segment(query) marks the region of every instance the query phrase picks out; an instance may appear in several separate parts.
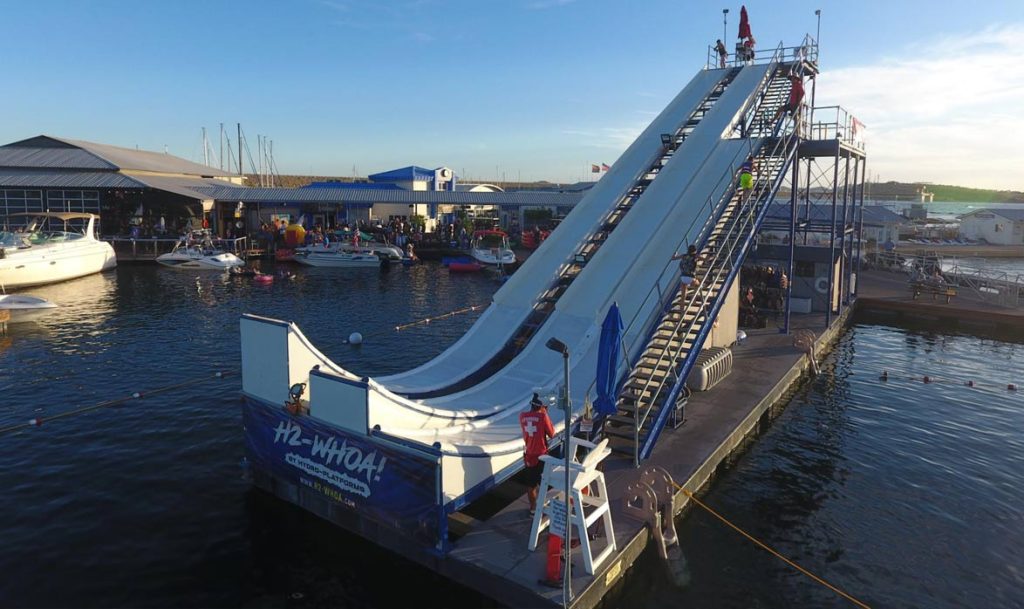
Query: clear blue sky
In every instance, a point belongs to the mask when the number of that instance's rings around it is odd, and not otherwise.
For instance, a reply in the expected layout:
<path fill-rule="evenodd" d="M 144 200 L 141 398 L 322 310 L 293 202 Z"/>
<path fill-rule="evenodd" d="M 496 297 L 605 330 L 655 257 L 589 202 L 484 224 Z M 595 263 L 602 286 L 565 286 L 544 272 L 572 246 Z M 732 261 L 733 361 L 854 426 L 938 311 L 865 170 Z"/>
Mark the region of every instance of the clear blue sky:
<path fill-rule="evenodd" d="M 5 25 L 0 47 L 7 87 L 0 97 L 0 143 L 47 134 L 168 152 L 201 161 L 200 127 L 206 126 L 216 146 L 218 124 L 241 122 L 254 150 L 257 133 L 270 136 L 281 173 L 366 174 L 406 165 L 449 166 L 469 178 L 576 181 L 590 163 L 611 162 L 703 65 L 706 46 L 722 34 L 722 8 L 730 7 L 727 45 L 734 40 L 740 5 L 674 1 L 492 0 L 297 0 L 290 2 L 154 1 L 31 2 L 0 0 Z M 822 8 L 820 101 L 844 104 L 868 126 L 870 166 L 882 179 L 919 180 L 975 186 L 1024 189 L 1021 153 L 1009 146 L 988 151 L 1004 168 L 980 173 L 969 165 L 984 153 L 984 124 L 995 112 L 1003 122 L 992 137 L 1024 124 L 1019 116 L 1024 100 L 1019 42 L 1024 34 L 1024 3 L 1016 1 L 945 4 L 921 1 L 762 1 L 746 3 L 759 48 L 795 43 L 816 27 L 814 9 Z M 980 102 L 972 69 L 997 57 L 1013 60 L 990 69 Z M 993 38 L 1006 48 L 983 44 Z"/>

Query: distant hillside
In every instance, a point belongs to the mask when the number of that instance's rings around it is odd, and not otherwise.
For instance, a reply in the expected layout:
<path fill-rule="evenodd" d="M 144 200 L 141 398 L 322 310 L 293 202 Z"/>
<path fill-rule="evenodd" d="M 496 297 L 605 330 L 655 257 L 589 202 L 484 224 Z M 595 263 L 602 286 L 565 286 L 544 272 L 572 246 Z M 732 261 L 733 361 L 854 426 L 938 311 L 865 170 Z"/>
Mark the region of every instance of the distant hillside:
<path fill-rule="evenodd" d="M 934 202 L 941 202 L 1024 203 L 1024 192 L 1016 191 L 1001 191 L 970 188 L 948 185 L 913 183 L 902 183 L 891 181 L 883 183 L 867 183 L 867 193 L 871 199 L 892 199 L 908 201 L 916 201 L 920 198 L 918 192 L 923 185 L 927 192 L 934 193 Z"/>
<path fill-rule="evenodd" d="M 314 176 L 292 175 L 274 176 L 274 186 L 290 188 L 301 187 L 313 182 L 333 181 L 344 182 L 353 182 L 358 180 L 352 178 L 332 176 Z M 259 187 L 260 183 L 260 177 L 256 174 L 246 174 L 246 185 L 250 187 Z M 365 178 L 358 181 L 366 182 Z"/>
<path fill-rule="evenodd" d="M 883 183 L 868 183 L 867 192 L 870 199 L 886 199 L 906 201 L 919 201 L 918 192 L 923 185 L 929 192 L 935 193 L 934 202 L 1024 203 L 1024 192 L 1016 191 L 1001 191 L 969 188 L 949 185 L 914 183 L 903 183 L 891 181 Z M 278 187 L 301 187 L 313 182 L 331 181 L 346 182 L 366 182 L 366 178 L 331 176 L 284 175 L 275 177 L 274 185 Z M 558 185 L 545 181 L 538 182 L 490 182 L 506 190 L 537 189 L 552 189 Z M 259 177 L 254 174 L 247 174 L 247 186 L 259 186 Z"/>
<path fill-rule="evenodd" d="M 348 183 L 359 182 L 368 182 L 365 177 L 358 178 L 334 176 L 281 175 L 274 177 L 274 186 L 291 188 L 304 186 L 313 182 L 325 182 L 332 181 Z M 487 183 L 496 185 L 505 190 L 540 189 L 551 189 L 558 185 L 546 181 L 532 182 L 492 182 Z M 258 174 L 246 174 L 246 185 L 252 187 L 259 187 L 260 181 Z"/>

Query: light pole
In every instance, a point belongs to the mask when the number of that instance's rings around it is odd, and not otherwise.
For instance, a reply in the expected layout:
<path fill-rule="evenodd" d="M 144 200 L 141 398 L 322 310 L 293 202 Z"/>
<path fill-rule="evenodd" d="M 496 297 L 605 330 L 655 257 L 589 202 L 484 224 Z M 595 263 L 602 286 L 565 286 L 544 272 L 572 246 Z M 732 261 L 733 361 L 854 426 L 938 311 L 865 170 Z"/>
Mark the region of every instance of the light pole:
<path fill-rule="evenodd" d="M 816 47 L 820 49 L 820 23 L 821 9 L 815 10 L 815 14 L 817 18 L 817 24 L 816 37 L 815 41 Z"/>
<path fill-rule="evenodd" d="M 722 37 L 723 44 L 726 44 L 727 38 L 727 15 L 730 9 L 726 8 L 722 10 L 723 14 L 723 39 Z"/>
<path fill-rule="evenodd" d="M 572 533 L 570 519 L 570 477 L 572 456 L 571 451 L 571 405 L 569 393 L 569 349 L 564 343 L 551 336 L 545 344 L 548 349 L 562 354 L 563 362 L 563 391 L 561 396 L 564 413 L 564 432 L 563 449 L 565 460 L 565 490 L 563 498 L 565 502 L 566 518 L 563 554 L 565 563 L 564 582 L 563 592 L 564 596 L 564 606 L 568 607 L 572 597 L 571 580 L 571 541 Z M 582 510 L 582 505 L 577 507 Z"/>

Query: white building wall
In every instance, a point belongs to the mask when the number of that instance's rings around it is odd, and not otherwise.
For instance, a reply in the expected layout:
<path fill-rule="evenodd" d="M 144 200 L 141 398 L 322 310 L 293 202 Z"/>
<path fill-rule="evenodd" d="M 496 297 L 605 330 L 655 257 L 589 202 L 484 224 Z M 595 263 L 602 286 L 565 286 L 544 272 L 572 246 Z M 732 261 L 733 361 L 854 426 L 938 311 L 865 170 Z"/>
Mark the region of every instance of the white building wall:
<path fill-rule="evenodd" d="M 978 240 L 983 239 L 990 244 L 1007 245 L 1019 245 L 1024 244 L 1024 222 L 1014 222 L 993 212 L 980 211 L 962 218 L 959 233 L 959 237 Z"/>

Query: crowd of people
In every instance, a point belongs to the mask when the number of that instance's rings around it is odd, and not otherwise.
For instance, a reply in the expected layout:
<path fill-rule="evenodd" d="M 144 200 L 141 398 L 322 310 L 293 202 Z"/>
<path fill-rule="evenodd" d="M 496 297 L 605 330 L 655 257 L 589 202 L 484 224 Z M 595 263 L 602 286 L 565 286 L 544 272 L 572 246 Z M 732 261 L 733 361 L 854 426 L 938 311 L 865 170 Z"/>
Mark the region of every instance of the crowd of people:
<path fill-rule="evenodd" d="M 345 222 L 335 227 L 325 227 L 319 223 L 306 230 L 301 245 L 328 245 L 342 241 L 351 241 L 356 247 L 367 240 L 361 235 L 370 235 L 374 241 L 380 241 L 393 244 L 405 251 L 415 244 L 419 243 L 425 238 L 421 227 L 412 225 L 405 218 L 393 218 L 386 223 L 378 221 L 372 224 L 364 221 L 352 222 Z M 256 246 L 271 251 L 287 247 L 286 234 L 289 222 L 283 219 L 276 218 L 268 222 L 262 222 L 259 229 L 254 236 Z"/>
<path fill-rule="evenodd" d="M 769 265 L 746 265 L 741 269 L 740 284 L 741 296 L 740 301 L 739 326 L 749 328 L 762 328 L 766 326 L 768 318 L 777 319 L 784 309 L 786 292 L 790 281 L 782 269 Z"/>

